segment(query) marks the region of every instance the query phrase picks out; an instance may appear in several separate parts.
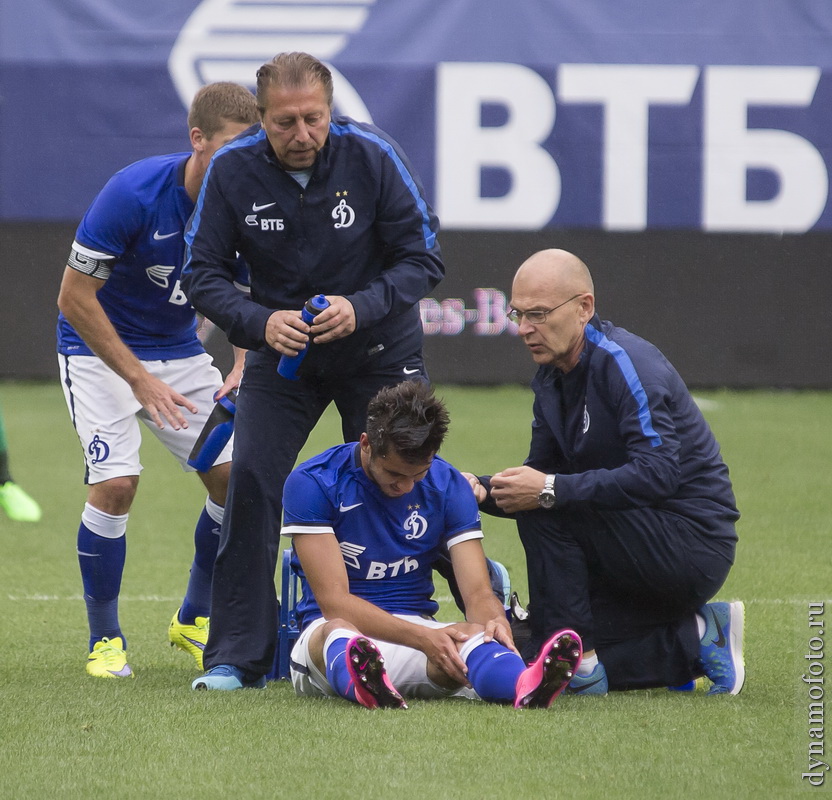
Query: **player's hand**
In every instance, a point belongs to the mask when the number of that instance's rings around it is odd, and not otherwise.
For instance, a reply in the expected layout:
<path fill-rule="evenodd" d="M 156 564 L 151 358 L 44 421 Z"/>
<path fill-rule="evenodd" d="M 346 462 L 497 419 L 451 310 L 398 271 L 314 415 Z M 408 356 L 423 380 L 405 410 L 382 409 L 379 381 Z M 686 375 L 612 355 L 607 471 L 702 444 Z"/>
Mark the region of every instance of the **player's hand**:
<path fill-rule="evenodd" d="M 482 504 L 487 499 L 488 494 L 484 485 L 480 481 L 478 477 L 472 473 L 466 472 L 461 472 L 462 476 L 467 480 L 473 491 L 478 504 Z"/>
<path fill-rule="evenodd" d="M 297 355 L 309 341 L 310 327 L 303 321 L 300 310 L 280 310 L 272 313 L 267 322 L 265 332 L 265 340 L 268 345 L 282 355 L 293 356 Z"/>
<path fill-rule="evenodd" d="M 214 402 L 218 401 L 222 397 L 227 396 L 231 391 L 239 388 L 243 373 L 245 358 L 245 351 L 234 347 L 236 358 L 232 367 L 219 390 L 214 394 Z"/>
<path fill-rule="evenodd" d="M 467 667 L 459 654 L 456 644 L 464 642 L 470 637 L 452 625 L 441 628 L 422 628 L 422 642 L 420 648 L 426 655 L 429 661 L 460 686 L 470 686 L 467 676 Z"/>
<path fill-rule="evenodd" d="M 195 414 L 199 411 L 194 404 L 167 384 L 149 373 L 145 373 L 138 379 L 131 383 L 132 392 L 160 430 L 165 428 L 163 420 L 168 422 L 174 430 L 186 429 L 190 426 L 179 407 L 185 407 L 191 414 Z"/>
<path fill-rule="evenodd" d="M 356 328 L 355 310 L 351 302 L 342 296 L 325 296 L 331 305 L 315 316 L 311 330 L 311 334 L 314 344 L 324 344 L 347 336 L 354 332 Z"/>
<path fill-rule="evenodd" d="M 504 613 L 500 617 L 490 620 L 485 624 L 484 637 L 484 642 L 497 641 L 519 655 L 513 639 L 512 630 Z"/>
<path fill-rule="evenodd" d="M 545 479 L 545 474 L 527 466 L 520 466 L 506 469 L 491 476 L 491 496 L 501 510 L 510 513 L 532 510 L 539 508 L 538 496 L 544 487 Z"/>
<path fill-rule="evenodd" d="M 214 402 L 218 401 L 219 399 L 228 395 L 233 390 L 238 389 L 240 382 L 240 375 L 235 375 L 232 370 L 226 378 L 218 391 L 214 395 Z"/>

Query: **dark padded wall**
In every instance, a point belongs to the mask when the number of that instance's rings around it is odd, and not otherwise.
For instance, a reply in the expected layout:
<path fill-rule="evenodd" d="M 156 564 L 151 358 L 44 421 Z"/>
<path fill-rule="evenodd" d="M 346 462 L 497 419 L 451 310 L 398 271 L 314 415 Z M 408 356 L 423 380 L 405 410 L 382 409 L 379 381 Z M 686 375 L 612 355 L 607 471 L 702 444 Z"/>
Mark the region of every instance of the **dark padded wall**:
<path fill-rule="evenodd" d="M 459 334 L 426 337 L 426 357 L 432 380 L 441 383 L 487 384 L 528 381 L 535 368 L 518 338 L 507 334 L 477 336 L 472 320 L 475 289 L 494 288 L 509 296 L 512 272 L 530 254 L 547 246 L 572 250 L 587 262 L 595 280 L 598 311 L 602 316 L 651 340 L 665 352 L 691 387 L 735 387 L 832 388 L 832 367 L 828 351 L 832 330 L 829 309 L 832 293 L 829 268 L 832 234 L 776 236 L 667 231 L 624 233 L 555 230 L 536 233 L 444 231 L 441 238 L 448 276 L 432 295 L 437 303 L 457 297 L 469 312 Z M 54 352 L 55 299 L 76 225 L 35 223 L 0 223 L 0 261 L 3 277 L 0 307 L 5 346 L 0 349 L 0 378 L 55 379 L 57 374 Z M 209 342 L 221 365 L 228 364 L 228 350 L 218 335 Z"/>
<path fill-rule="evenodd" d="M 440 238 L 449 274 L 437 292 L 440 296 L 470 298 L 472 286 L 501 288 L 509 297 L 511 280 L 516 267 L 535 250 L 556 246 L 577 253 L 588 265 L 594 277 L 598 314 L 648 339 L 663 350 L 691 386 L 832 388 L 832 361 L 829 350 L 832 335 L 830 258 L 832 238 L 829 234 L 774 236 L 669 231 L 630 233 L 549 231 L 537 233 L 446 233 Z M 522 345 L 513 337 L 475 337 L 467 331 L 457 337 L 428 337 L 426 351 L 432 378 L 438 382 L 487 383 L 528 379 L 534 368 Z"/>

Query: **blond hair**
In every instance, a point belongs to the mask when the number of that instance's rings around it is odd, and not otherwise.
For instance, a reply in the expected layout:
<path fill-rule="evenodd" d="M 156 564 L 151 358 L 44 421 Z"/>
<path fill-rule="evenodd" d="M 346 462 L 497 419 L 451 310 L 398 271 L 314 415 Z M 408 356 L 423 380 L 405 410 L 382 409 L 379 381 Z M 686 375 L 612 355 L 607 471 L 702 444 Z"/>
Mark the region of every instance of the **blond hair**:
<path fill-rule="evenodd" d="M 256 100 L 250 90 L 238 84 L 230 82 L 218 82 L 205 85 L 198 90 L 192 101 L 188 117 L 188 129 L 199 128 L 209 140 L 229 122 L 251 125 L 259 120 Z"/>

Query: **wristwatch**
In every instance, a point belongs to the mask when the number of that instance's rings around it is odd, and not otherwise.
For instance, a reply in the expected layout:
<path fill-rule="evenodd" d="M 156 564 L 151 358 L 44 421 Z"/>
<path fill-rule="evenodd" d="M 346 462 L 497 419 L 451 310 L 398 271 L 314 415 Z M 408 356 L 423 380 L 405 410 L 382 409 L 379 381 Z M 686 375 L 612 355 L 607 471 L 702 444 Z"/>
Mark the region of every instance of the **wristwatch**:
<path fill-rule="evenodd" d="M 544 487 L 538 496 L 539 505 L 542 509 L 547 510 L 554 508 L 556 501 L 556 496 L 554 488 L 555 482 L 555 474 L 550 474 L 545 477 Z"/>

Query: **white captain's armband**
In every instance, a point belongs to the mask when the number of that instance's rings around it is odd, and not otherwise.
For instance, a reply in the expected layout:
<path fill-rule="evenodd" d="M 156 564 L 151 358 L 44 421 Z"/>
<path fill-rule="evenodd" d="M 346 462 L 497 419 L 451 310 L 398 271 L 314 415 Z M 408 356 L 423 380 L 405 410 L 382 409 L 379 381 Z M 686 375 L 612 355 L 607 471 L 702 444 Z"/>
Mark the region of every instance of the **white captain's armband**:
<path fill-rule="evenodd" d="M 115 259 L 112 255 L 95 251 L 85 247 L 74 240 L 67 264 L 67 266 L 84 274 L 103 280 L 107 280 L 112 272 L 112 265 Z"/>
<path fill-rule="evenodd" d="M 448 538 L 446 543 L 449 548 L 466 541 L 473 539 L 483 539 L 484 537 L 481 529 L 472 529 L 460 532 Z"/>

